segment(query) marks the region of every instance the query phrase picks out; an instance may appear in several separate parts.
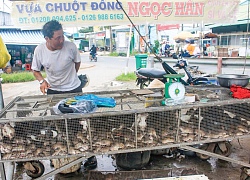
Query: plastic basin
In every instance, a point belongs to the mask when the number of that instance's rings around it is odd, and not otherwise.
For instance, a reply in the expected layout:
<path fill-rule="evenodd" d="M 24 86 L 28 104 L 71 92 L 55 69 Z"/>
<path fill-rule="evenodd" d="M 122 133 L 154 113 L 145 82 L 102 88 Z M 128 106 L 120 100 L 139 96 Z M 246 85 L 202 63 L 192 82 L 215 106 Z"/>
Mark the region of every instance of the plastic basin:
<path fill-rule="evenodd" d="M 222 75 L 218 75 L 217 78 L 218 82 L 220 86 L 230 88 L 233 84 L 235 85 L 244 87 L 248 85 L 249 81 L 249 77 L 250 78 L 248 75 L 230 74 L 220 74 Z"/>

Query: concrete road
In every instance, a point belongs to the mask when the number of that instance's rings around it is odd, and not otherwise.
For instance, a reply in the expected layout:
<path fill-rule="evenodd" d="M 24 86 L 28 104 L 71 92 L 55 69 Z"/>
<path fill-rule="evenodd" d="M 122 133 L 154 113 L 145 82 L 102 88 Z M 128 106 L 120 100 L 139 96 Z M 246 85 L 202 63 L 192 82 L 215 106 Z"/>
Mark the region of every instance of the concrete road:
<path fill-rule="evenodd" d="M 129 58 L 128 68 L 126 65 L 127 63 L 127 58 L 121 57 L 113 57 L 99 56 L 97 62 L 90 62 L 88 58 L 88 54 L 81 54 L 82 60 L 82 64 L 78 73 L 79 74 L 86 74 L 89 76 L 90 80 L 88 87 L 84 88 L 84 92 L 105 90 L 106 86 L 110 86 L 117 76 L 125 72 L 125 68 L 129 72 L 133 72 L 135 69 L 135 58 Z M 4 103 L 6 105 L 11 102 L 14 98 L 18 96 L 37 95 L 43 94 L 40 92 L 39 85 L 38 81 L 30 81 L 32 82 L 18 83 L 14 83 L 2 84 Z M 113 86 L 118 86 L 119 84 L 113 82 Z"/>
<path fill-rule="evenodd" d="M 122 84 L 120 83 L 113 82 L 117 76 L 125 72 L 134 72 L 136 65 L 135 66 L 136 61 L 134 57 L 128 57 L 130 58 L 122 57 L 115 57 L 105 56 L 105 54 L 101 54 L 98 58 L 98 62 L 90 62 L 88 53 L 81 53 L 82 60 L 82 64 L 78 74 L 86 74 L 90 77 L 90 82 L 89 86 L 83 89 L 84 92 L 95 91 L 100 91 L 104 90 L 108 87 L 112 89 L 117 87 L 122 87 Z M 2 84 L 4 103 L 6 105 L 17 96 L 36 95 L 41 94 L 39 87 L 39 83 L 36 81 L 31 81 L 33 82 L 19 83 Z M 246 74 L 250 75 L 250 66 L 245 66 L 245 70 L 243 65 L 241 66 L 222 66 L 222 73 L 231 74 Z M 203 64 L 195 64 L 196 60 L 192 59 L 188 60 L 190 65 L 198 65 L 200 70 L 205 72 L 209 74 L 217 74 L 217 65 L 209 63 Z M 166 61 L 172 68 L 176 61 L 172 59 L 162 59 Z M 162 69 L 161 63 L 157 62 L 153 66 L 158 69 Z M 151 67 L 151 63 L 148 61 L 148 67 Z M 201 61 L 201 59 L 197 59 L 197 63 Z M 136 88 L 134 85 L 130 88 Z"/>

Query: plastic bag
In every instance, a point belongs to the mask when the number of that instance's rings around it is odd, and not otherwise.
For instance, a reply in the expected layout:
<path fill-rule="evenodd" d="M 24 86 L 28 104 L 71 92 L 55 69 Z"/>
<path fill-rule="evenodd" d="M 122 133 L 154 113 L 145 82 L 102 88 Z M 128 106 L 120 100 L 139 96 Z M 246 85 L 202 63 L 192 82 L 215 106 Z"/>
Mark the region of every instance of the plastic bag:
<path fill-rule="evenodd" d="M 78 100 L 90 100 L 94 101 L 94 102 L 97 106 L 98 107 L 114 107 L 116 106 L 116 102 L 114 98 L 106 97 L 100 97 L 93 94 L 86 94 L 88 95 L 76 96 L 75 95 L 75 99 Z"/>
<path fill-rule="evenodd" d="M 53 109 L 56 114 L 69 113 L 80 113 L 82 114 L 91 113 L 95 111 L 96 111 L 97 107 L 95 103 L 93 101 L 89 100 L 79 100 L 75 101 L 74 99 L 70 98 L 68 99 L 66 99 L 62 100 L 54 106 L 53 105 Z M 72 103 L 69 103 L 70 102 Z"/>
<path fill-rule="evenodd" d="M 0 35 L 0 69 L 5 68 L 8 62 L 9 60 L 10 62 L 11 57 Z"/>
<path fill-rule="evenodd" d="M 85 74 L 80 74 L 82 75 L 78 75 L 79 80 L 80 79 L 81 83 L 80 87 L 81 85 L 81 88 L 87 87 L 89 83 L 89 79 L 87 75 Z"/>

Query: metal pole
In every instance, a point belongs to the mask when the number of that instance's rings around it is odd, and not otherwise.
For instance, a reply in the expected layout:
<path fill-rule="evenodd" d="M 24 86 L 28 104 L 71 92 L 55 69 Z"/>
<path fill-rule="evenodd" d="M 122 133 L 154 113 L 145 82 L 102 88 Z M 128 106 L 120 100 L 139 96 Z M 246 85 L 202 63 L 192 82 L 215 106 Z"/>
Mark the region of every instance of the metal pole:
<path fill-rule="evenodd" d="M 3 97 L 2 88 L 1 81 L 2 83 L 2 78 L 0 78 L 0 109 L 1 111 L 4 107 L 4 102 Z"/>
<path fill-rule="evenodd" d="M 130 26 L 129 37 L 128 43 L 127 47 L 128 45 L 127 52 L 127 57 L 125 71 L 125 75 L 127 75 L 128 71 L 127 73 L 128 69 L 129 58 L 130 52 L 130 42 L 131 44 L 130 40 L 131 42 L 132 30 L 132 23 Z"/>
<path fill-rule="evenodd" d="M 0 111 L 4 108 L 4 104 L 3 97 L 2 88 L 1 81 L 2 83 L 2 78 L 0 78 Z M 6 176 L 5 172 L 4 163 L 0 163 L 0 170 L 1 178 L 2 180 L 6 180 Z M 0 158 L 1 160 L 1 156 L 0 154 Z"/>
<path fill-rule="evenodd" d="M 4 107 L 4 103 L 3 99 L 2 88 L 1 84 L 2 78 L 0 78 L 0 112 Z M 3 163 L 0 163 L 0 168 L 1 178 L 2 180 L 6 180 L 6 177 L 4 165 Z M 4 7 L 5 9 L 5 4 L 4 0 L 3 1 L 3 16 L 5 16 L 5 10 Z M 5 17 L 4 18 L 3 25 L 5 25 Z M 1 155 L 0 158 L 1 160 Z"/>
<path fill-rule="evenodd" d="M 243 70 L 243 74 L 242 72 L 243 75 L 245 73 L 246 61 L 248 47 L 249 39 L 248 40 L 249 35 L 248 37 L 249 27 L 249 0 L 248 1 L 247 7 L 248 5 L 247 10 L 248 14 L 247 27 L 246 32 L 247 30 L 246 34 L 246 38 L 245 36 L 246 40 L 245 55 L 245 62 Z"/>
<path fill-rule="evenodd" d="M 0 170 L 1 180 L 6 180 L 6 173 L 4 172 L 6 172 L 4 167 L 4 163 L 2 161 L 0 164 Z M 0 153 L 0 160 L 2 158 Z"/>

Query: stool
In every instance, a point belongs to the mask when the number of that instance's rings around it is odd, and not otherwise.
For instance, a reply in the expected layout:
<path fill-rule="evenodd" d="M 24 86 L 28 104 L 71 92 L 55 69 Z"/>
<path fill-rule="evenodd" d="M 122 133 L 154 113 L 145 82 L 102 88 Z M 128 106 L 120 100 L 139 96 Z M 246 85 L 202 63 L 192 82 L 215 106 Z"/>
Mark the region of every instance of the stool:
<path fill-rule="evenodd" d="M 25 69 L 27 70 L 31 70 L 31 64 L 25 64 Z"/>

